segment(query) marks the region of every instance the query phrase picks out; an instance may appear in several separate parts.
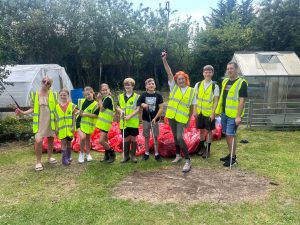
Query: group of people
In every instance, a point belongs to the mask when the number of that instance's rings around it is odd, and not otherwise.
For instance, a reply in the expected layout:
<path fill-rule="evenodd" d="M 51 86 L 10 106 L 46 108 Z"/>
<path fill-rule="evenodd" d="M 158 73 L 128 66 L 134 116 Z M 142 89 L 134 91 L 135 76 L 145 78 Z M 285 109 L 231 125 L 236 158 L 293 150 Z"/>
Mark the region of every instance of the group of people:
<path fill-rule="evenodd" d="M 142 160 L 149 160 L 149 146 L 150 134 L 152 133 L 154 141 L 155 160 L 162 161 L 158 151 L 159 121 L 163 111 L 163 97 L 156 89 L 155 80 L 150 78 L 145 81 L 146 91 L 140 95 L 134 92 L 135 80 L 127 77 L 124 81 L 124 92 L 119 95 L 116 107 L 108 84 L 101 84 L 97 98 L 92 87 L 84 87 L 84 99 L 79 99 L 77 106 L 70 101 L 68 89 L 59 90 L 59 96 L 51 90 L 52 80 L 48 75 L 42 79 L 41 90 L 31 93 L 32 104 L 29 110 L 25 111 L 17 108 L 17 114 L 33 114 L 33 131 L 35 135 L 36 171 L 43 170 L 42 160 L 42 144 L 44 136 L 48 138 L 48 162 L 52 164 L 58 163 L 56 159 L 52 157 L 53 143 L 55 134 L 61 140 L 62 156 L 62 165 L 69 165 L 71 161 L 71 143 L 75 130 L 80 136 L 80 150 L 78 158 L 79 163 L 93 160 L 90 151 L 91 145 L 90 138 L 96 127 L 101 131 L 99 142 L 105 149 L 104 158 L 100 161 L 110 163 L 115 162 L 116 154 L 108 142 L 108 134 L 116 113 L 120 116 L 120 125 L 123 141 L 123 157 L 121 164 L 130 161 L 137 163 L 136 152 L 137 148 L 136 137 L 139 133 L 139 113 L 141 107 L 142 113 L 143 135 L 145 139 L 145 153 Z M 206 158 L 210 157 L 210 153 L 212 138 L 212 131 L 215 127 L 215 115 L 221 115 L 222 127 L 222 132 L 226 134 L 226 138 L 229 154 L 220 159 L 225 167 L 233 166 L 236 162 L 236 145 L 233 141 L 236 131 L 244 112 L 244 105 L 247 94 L 247 81 L 239 77 L 237 71 L 238 67 L 235 62 L 229 62 L 227 66 L 228 77 L 223 80 L 221 90 L 212 79 L 214 72 L 213 66 L 207 64 L 203 69 L 203 81 L 196 83 L 194 88 L 190 87 L 189 75 L 182 71 L 178 71 L 174 76 L 167 60 L 167 52 L 162 52 L 162 61 L 168 77 L 168 83 L 170 90 L 169 99 L 165 115 L 169 122 L 175 142 L 176 156 L 172 163 L 177 163 L 182 160 L 181 153 L 185 156 L 185 163 L 182 171 L 187 172 L 191 170 L 191 161 L 187 146 L 183 138 L 184 128 L 188 126 L 192 115 L 197 119 L 197 127 L 200 131 L 200 143 L 197 149 L 197 155 Z M 205 137 L 207 133 L 206 146 L 205 145 Z"/>

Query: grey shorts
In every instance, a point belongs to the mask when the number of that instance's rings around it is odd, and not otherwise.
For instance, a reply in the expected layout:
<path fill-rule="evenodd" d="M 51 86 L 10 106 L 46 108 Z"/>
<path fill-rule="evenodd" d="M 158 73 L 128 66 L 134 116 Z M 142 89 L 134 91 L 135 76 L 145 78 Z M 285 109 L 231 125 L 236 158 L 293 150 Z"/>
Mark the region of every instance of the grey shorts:
<path fill-rule="evenodd" d="M 143 136 L 146 137 L 150 137 L 150 132 L 151 128 L 150 126 L 150 122 L 143 120 Z M 152 125 L 153 129 L 153 133 L 155 137 L 158 137 L 159 135 L 159 124 L 158 122 L 154 125 L 153 123 Z"/>

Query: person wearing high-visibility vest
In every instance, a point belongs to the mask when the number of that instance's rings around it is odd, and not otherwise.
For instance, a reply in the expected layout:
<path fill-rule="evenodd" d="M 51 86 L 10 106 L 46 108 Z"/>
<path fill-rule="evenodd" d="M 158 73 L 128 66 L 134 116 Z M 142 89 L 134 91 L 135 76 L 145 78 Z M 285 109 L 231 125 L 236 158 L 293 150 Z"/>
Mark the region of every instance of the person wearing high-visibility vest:
<path fill-rule="evenodd" d="M 43 170 L 42 159 L 42 145 L 44 137 L 48 137 L 48 163 L 53 164 L 57 163 L 56 159 L 52 157 L 53 148 L 55 132 L 56 127 L 55 126 L 55 107 L 57 103 L 57 93 L 52 91 L 51 88 L 53 82 L 52 78 L 46 76 L 41 79 L 41 89 L 35 92 L 31 92 L 30 95 L 32 103 L 30 109 L 24 111 L 20 109 L 17 109 L 17 113 L 20 114 L 25 115 L 33 113 L 33 132 L 35 135 L 35 145 L 36 161 L 35 170 L 39 171 Z"/>
<path fill-rule="evenodd" d="M 238 76 L 238 67 L 237 63 L 233 62 L 229 62 L 227 65 L 227 72 L 228 78 L 223 79 L 220 97 L 216 111 L 216 114 L 221 114 L 222 132 L 226 135 L 226 139 L 228 147 L 229 152 L 230 153 L 226 156 L 219 159 L 224 162 L 223 165 L 225 167 L 230 167 L 236 163 L 236 141 L 233 142 L 234 138 L 236 135 L 237 127 L 241 124 L 241 119 L 244 113 L 245 98 L 247 97 L 247 88 L 248 84 L 246 80 Z M 233 154 L 231 158 L 231 150 Z"/>
<path fill-rule="evenodd" d="M 100 161 L 103 162 L 111 163 L 115 161 L 116 155 L 114 151 L 110 146 L 108 142 L 108 133 L 112 125 L 113 120 L 115 112 L 114 103 L 108 84 L 104 83 L 100 85 L 100 91 L 98 97 L 98 102 L 100 111 L 98 117 L 96 124 L 96 126 L 100 131 L 100 136 L 99 143 L 104 147 L 105 151 L 104 158 Z"/>
<path fill-rule="evenodd" d="M 196 92 L 196 100 L 197 104 L 195 106 L 194 111 L 194 115 L 196 119 L 197 123 L 197 128 L 200 129 L 200 144 L 197 150 L 197 155 L 202 156 L 202 158 L 206 158 L 210 157 L 210 151 L 212 139 L 212 130 L 215 129 L 215 111 L 218 103 L 219 95 L 219 88 L 217 84 L 211 80 L 214 73 L 214 69 L 212 65 L 207 65 L 203 67 L 203 75 L 204 79 L 200 82 L 196 83 L 194 88 Z M 207 137 L 206 148 L 204 145 L 205 135 L 207 132 Z"/>
<path fill-rule="evenodd" d="M 79 114 L 76 120 L 76 128 L 80 138 L 80 150 L 78 160 L 79 163 L 84 163 L 85 161 L 85 156 L 88 162 L 93 161 L 92 157 L 90 153 L 91 143 L 91 135 L 94 131 L 95 127 L 96 119 L 97 118 L 99 113 L 99 109 L 98 102 L 94 100 L 94 90 L 90 87 L 88 86 L 84 88 L 84 93 L 83 91 L 85 98 L 83 99 L 78 99 L 78 108 L 80 113 Z M 86 151 L 86 156 L 84 150 L 84 148 Z"/>
<path fill-rule="evenodd" d="M 183 138 L 184 130 L 185 127 L 188 127 L 191 115 L 193 114 L 193 109 L 196 102 L 194 89 L 190 87 L 189 76 L 182 71 L 177 72 L 174 76 L 167 62 L 167 53 L 162 51 L 162 59 L 166 72 L 168 76 L 168 82 L 170 90 L 169 100 L 165 117 L 168 118 L 169 123 L 173 134 L 176 148 L 176 158 L 171 162 L 176 163 L 181 161 L 180 149 L 183 151 L 186 161 L 184 166 L 181 172 L 189 172 L 191 169 L 191 161 L 188 150 L 187 146 Z"/>
<path fill-rule="evenodd" d="M 123 138 L 124 144 L 124 157 L 121 163 L 125 163 L 130 160 L 135 163 L 137 162 L 136 155 L 137 146 L 136 137 L 139 133 L 139 114 L 140 107 L 138 103 L 139 95 L 133 91 L 135 84 L 135 80 L 131 78 L 127 78 L 123 81 L 125 92 L 119 95 L 118 100 L 117 110 L 120 116 L 120 128 L 124 134 Z M 131 144 L 131 150 L 129 149 Z M 128 156 L 130 152 L 130 157 Z"/>
<path fill-rule="evenodd" d="M 72 147 L 71 146 L 71 142 L 73 138 L 73 134 L 75 130 L 75 120 L 76 122 L 75 114 L 78 110 L 77 111 L 77 106 L 71 102 L 70 103 L 69 92 L 67 89 L 61 89 L 59 92 L 59 98 L 60 102 L 56 106 L 55 110 L 56 116 L 56 131 L 57 137 L 61 140 L 62 162 L 63 165 L 70 165 L 71 161 L 72 161 L 71 156 Z"/>

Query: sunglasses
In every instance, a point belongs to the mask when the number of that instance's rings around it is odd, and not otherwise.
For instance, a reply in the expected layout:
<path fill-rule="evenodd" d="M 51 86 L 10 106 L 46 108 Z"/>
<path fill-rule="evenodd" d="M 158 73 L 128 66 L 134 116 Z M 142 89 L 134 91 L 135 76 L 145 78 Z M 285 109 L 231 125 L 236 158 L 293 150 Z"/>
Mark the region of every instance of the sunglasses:
<path fill-rule="evenodd" d="M 47 80 L 42 80 L 42 83 L 48 86 L 49 85 L 51 85 L 51 82 Z"/>

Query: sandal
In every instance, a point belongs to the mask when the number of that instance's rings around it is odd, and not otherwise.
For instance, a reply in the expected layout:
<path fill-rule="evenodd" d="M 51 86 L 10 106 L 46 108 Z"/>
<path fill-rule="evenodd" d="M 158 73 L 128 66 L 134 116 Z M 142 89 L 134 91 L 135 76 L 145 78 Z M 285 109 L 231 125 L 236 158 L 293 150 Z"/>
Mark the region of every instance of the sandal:
<path fill-rule="evenodd" d="M 57 162 L 58 161 L 54 158 L 49 158 L 48 161 L 48 163 L 52 164 L 56 164 Z"/>
<path fill-rule="evenodd" d="M 43 169 L 43 167 L 41 163 L 39 163 L 35 165 L 35 171 L 42 171 Z"/>

